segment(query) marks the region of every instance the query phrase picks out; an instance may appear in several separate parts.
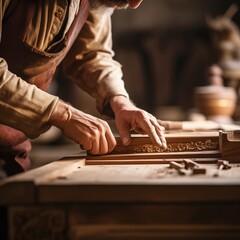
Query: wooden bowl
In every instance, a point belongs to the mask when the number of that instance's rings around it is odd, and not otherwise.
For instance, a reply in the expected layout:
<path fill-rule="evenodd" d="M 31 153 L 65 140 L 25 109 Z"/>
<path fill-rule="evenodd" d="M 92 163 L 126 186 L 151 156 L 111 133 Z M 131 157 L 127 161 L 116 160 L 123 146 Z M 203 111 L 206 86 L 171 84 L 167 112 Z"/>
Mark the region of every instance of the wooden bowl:
<path fill-rule="evenodd" d="M 237 96 L 234 88 L 221 86 L 206 86 L 202 87 L 197 87 L 195 93 L 196 106 L 200 113 L 204 114 L 205 115 L 207 119 L 212 120 L 219 122 L 226 123 L 230 123 L 232 122 L 232 118 L 231 118 L 236 108 L 236 106 Z"/>

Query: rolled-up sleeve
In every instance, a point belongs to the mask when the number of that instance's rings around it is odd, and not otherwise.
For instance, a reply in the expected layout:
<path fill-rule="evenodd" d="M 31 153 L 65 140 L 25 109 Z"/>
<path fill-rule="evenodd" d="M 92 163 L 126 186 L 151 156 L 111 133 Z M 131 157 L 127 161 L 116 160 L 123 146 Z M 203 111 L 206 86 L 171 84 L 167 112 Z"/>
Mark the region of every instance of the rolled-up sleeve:
<path fill-rule="evenodd" d="M 83 28 L 73 46 L 64 61 L 63 68 L 68 77 L 72 79 L 77 85 L 96 99 L 96 106 L 100 113 L 106 114 L 106 108 L 110 99 L 114 96 L 121 95 L 128 97 L 128 93 L 125 89 L 123 80 L 122 79 L 122 72 L 121 65 L 113 59 L 114 55 L 112 48 L 111 20 L 111 16 L 97 13 L 95 12 L 91 12 Z"/>
<path fill-rule="evenodd" d="M 26 134 L 27 137 L 33 138 L 38 136 L 49 129 L 48 121 L 55 106 L 58 100 L 58 97 L 49 94 L 37 88 L 36 86 L 29 84 L 19 77 L 13 73 L 8 70 L 8 66 L 6 61 L 0 56 L 0 124 L 4 124 L 19 130 Z M 7 4 L 7 1 L 2 0 L 0 4 L 0 33 L 2 33 L 2 21 Z"/>

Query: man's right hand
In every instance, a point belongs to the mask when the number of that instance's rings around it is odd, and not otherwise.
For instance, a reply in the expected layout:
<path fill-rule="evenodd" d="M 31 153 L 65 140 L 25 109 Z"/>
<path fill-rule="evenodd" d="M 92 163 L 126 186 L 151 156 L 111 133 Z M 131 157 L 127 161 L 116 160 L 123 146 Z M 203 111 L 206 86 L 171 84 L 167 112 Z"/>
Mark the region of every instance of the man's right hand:
<path fill-rule="evenodd" d="M 107 122 L 103 120 L 90 115 L 78 110 L 67 104 L 61 101 L 59 101 L 52 114 L 50 119 L 50 123 L 61 129 L 63 131 L 64 135 L 78 144 L 85 150 L 87 150 L 90 154 L 97 155 L 104 154 L 108 153 L 112 151 L 116 145 L 116 141 L 110 128 Z"/>

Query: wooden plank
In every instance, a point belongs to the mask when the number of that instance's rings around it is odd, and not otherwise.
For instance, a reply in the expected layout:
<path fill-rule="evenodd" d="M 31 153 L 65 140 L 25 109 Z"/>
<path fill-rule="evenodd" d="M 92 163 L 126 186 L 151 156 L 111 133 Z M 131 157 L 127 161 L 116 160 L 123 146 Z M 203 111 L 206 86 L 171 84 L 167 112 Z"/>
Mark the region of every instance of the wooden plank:
<path fill-rule="evenodd" d="M 221 155 L 220 151 L 205 151 L 203 152 L 178 152 L 170 153 L 172 152 L 166 153 L 143 153 L 121 154 L 109 154 L 96 156 L 90 155 L 87 156 L 86 161 L 86 165 L 90 165 L 91 161 L 95 161 L 96 164 L 99 160 L 99 163 L 103 160 L 113 163 L 113 161 L 118 161 L 118 164 L 123 164 L 129 162 L 129 165 L 131 162 L 137 164 L 139 163 L 144 164 L 156 163 L 156 161 L 161 162 L 166 162 L 166 159 L 173 159 L 196 158 L 200 159 L 201 158 L 210 158 L 217 159 L 221 157 Z"/>
<path fill-rule="evenodd" d="M 55 179 L 56 177 L 60 178 L 67 174 L 69 174 L 74 171 L 80 167 L 85 165 L 84 159 L 79 155 L 78 159 L 74 158 L 67 160 L 61 160 L 51 163 L 30 171 L 10 177 L 0 182 L 0 192 L 5 194 L 0 194 L 0 204 L 5 205 L 9 205 L 13 203 L 23 204 L 29 203 L 33 203 L 37 201 L 37 185 L 38 181 L 51 181 L 51 179 Z"/>
<path fill-rule="evenodd" d="M 112 224 L 87 224 L 81 224 L 71 227 L 71 240 L 78 240 L 80 239 L 85 240 L 96 240 L 94 239 L 109 240 L 117 239 L 126 240 L 139 240 L 137 239 L 146 240 L 157 240 L 161 239 L 172 240 L 177 240 L 181 239 L 188 240 L 192 240 L 213 239 L 213 235 L 215 239 L 240 239 L 240 234 L 239 225 L 228 226 L 219 224 L 190 224 L 181 224 L 155 225 L 151 223 L 151 224 Z"/>
<path fill-rule="evenodd" d="M 229 170 L 223 171 L 218 178 L 212 177 L 218 166 L 212 164 L 208 164 L 207 172 L 205 175 L 181 176 L 173 169 L 169 169 L 168 164 L 163 165 L 104 165 L 86 166 L 67 175 L 65 179 L 57 178 L 47 181 L 38 181 L 38 192 L 39 202 L 46 203 L 57 202 L 61 203 L 66 202 L 153 202 L 166 202 L 185 201 L 189 202 L 208 201 L 212 202 L 217 201 L 240 201 L 240 174 L 239 167 L 233 167 Z"/>
<path fill-rule="evenodd" d="M 143 202 L 147 203 L 184 202 L 216 202 L 221 201 L 230 202 L 234 201 L 240 203 L 240 184 L 236 185 L 232 184 L 219 184 L 213 185 L 209 183 L 202 185 L 195 184 L 187 185 L 189 184 L 183 185 L 175 183 L 173 184 L 138 184 L 134 185 L 130 184 L 112 184 L 106 185 L 108 184 L 90 184 L 86 185 L 80 184 L 76 185 L 72 184 L 73 185 L 54 184 L 42 185 L 38 187 L 39 203 L 82 203 L 86 202 L 91 203 L 103 203 L 101 202 L 110 203 L 117 203 L 121 202 L 124 203 L 128 202 L 130 203 Z"/>
<path fill-rule="evenodd" d="M 179 176 L 175 170 L 167 168 L 169 164 L 125 165 L 96 165 L 92 166 L 84 165 L 84 158 L 75 158 L 55 162 L 24 174 L 20 174 L 13 178 L 8 180 L 0 187 L 1 195 L 1 203 L 6 205 L 17 204 L 35 203 L 98 202 L 116 202 L 120 201 L 127 202 L 142 202 L 191 201 L 195 202 L 200 201 L 240 201 L 240 173 L 238 163 L 227 171 L 222 171 L 218 178 L 214 178 L 213 174 L 216 170 L 217 164 L 207 164 L 207 173 L 203 176 Z M 29 195 L 28 189 L 32 190 L 32 194 Z"/>
<path fill-rule="evenodd" d="M 177 158 L 150 159 L 151 158 L 145 159 L 139 159 L 141 158 L 134 159 L 129 157 L 128 159 L 110 159 L 110 157 L 107 159 L 102 159 L 104 158 L 99 159 L 97 158 L 91 159 L 87 159 L 85 162 L 86 165 L 119 165 L 142 164 L 168 164 L 172 161 L 180 162 L 184 161 L 182 157 L 177 159 Z M 196 156 L 194 155 L 195 157 L 191 159 L 199 163 L 209 163 L 216 164 L 219 158 L 218 157 L 206 158 L 195 158 Z M 176 157 L 175 155 L 171 157 Z"/>

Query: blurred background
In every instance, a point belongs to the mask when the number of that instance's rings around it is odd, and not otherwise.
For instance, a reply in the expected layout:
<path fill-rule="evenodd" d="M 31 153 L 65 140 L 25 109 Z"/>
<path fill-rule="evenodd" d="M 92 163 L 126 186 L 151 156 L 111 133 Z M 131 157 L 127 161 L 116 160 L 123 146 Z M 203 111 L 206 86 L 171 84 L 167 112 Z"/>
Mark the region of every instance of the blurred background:
<path fill-rule="evenodd" d="M 194 110 L 195 105 L 194 98 L 194 87 L 206 85 L 207 81 L 206 72 L 208 67 L 217 61 L 216 51 L 212 37 L 213 30 L 209 28 L 206 19 L 214 19 L 225 14 L 228 14 L 235 25 L 240 26 L 240 11 L 233 13 L 226 13 L 231 4 L 235 3 L 240 7 L 240 1 L 220 0 L 203 1 L 199 0 L 145 0 L 137 10 L 132 10 L 116 11 L 112 16 L 113 39 L 115 55 L 115 59 L 123 65 L 124 79 L 126 87 L 134 103 L 138 106 L 150 112 L 160 119 L 165 120 L 189 120 Z M 68 155 L 77 154 L 80 152 L 79 146 L 65 139 L 57 129 L 53 128 L 47 133 L 33 141 L 33 149 L 32 153 L 33 167 L 35 167 Z M 83 111 L 94 115 L 100 117 L 99 113 L 95 110 L 95 101 L 90 97 L 79 89 L 60 72 L 59 72 L 50 90 L 53 94 L 57 94 L 64 100 Z"/>

